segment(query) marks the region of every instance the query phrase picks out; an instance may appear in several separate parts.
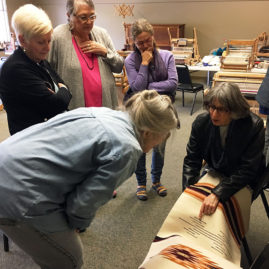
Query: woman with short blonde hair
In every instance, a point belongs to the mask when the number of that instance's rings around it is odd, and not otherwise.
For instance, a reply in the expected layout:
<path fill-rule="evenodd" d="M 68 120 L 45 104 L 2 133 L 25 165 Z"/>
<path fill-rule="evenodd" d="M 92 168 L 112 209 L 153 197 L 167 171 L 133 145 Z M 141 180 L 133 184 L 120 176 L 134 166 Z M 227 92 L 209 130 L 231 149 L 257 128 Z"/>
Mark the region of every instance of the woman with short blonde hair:
<path fill-rule="evenodd" d="M 66 110 L 72 97 L 64 82 L 46 60 L 50 47 L 52 31 L 53 30 L 51 22 L 47 14 L 41 9 L 31 4 L 26 4 L 15 11 L 12 17 L 12 25 L 19 43 L 19 47 L 8 58 L 1 67 L 0 81 L 1 79 L 0 89 L 0 93 L 7 115 L 9 130 L 11 135 L 37 123 L 43 122 L 52 117 Z"/>
<path fill-rule="evenodd" d="M 11 22 L 12 26 L 14 30 L 18 41 L 20 41 L 19 39 L 19 35 L 22 35 L 28 42 L 33 36 L 38 35 L 44 35 L 48 33 L 53 31 L 52 23 L 51 22 L 47 14 L 41 9 L 31 4 L 26 4 L 20 8 L 15 11 L 12 17 Z"/>
<path fill-rule="evenodd" d="M 146 90 L 136 94 L 134 98 L 131 97 L 126 103 L 125 106 L 137 129 L 140 130 L 149 130 L 156 134 L 161 133 L 166 133 L 170 130 L 176 127 L 180 127 L 179 121 L 176 109 L 173 106 L 169 97 L 164 95 L 160 95 L 154 90 Z M 158 122 L 158 124 L 155 123 Z"/>

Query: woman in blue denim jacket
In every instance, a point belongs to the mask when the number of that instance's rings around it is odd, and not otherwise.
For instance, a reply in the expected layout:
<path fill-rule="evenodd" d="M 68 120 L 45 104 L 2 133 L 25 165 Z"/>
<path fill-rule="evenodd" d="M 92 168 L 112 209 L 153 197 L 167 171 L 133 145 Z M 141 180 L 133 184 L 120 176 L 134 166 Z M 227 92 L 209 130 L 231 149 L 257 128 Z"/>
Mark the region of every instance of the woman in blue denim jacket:
<path fill-rule="evenodd" d="M 81 268 L 83 262 L 81 242 L 76 231 L 87 228 L 90 224 L 97 209 L 111 198 L 113 190 L 132 175 L 136 168 L 137 162 L 143 152 L 147 152 L 167 138 L 171 129 L 176 128 L 179 123 L 178 116 L 168 96 L 160 96 L 155 90 L 146 90 L 135 95 L 129 99 L 122 111 L 117 111 L 106 108 L 81 108 L 61 114 L 47 121 L 28 128 L 10 137 L 0 144 L 0 229 L 22 249 L 31 256 L 36 263 L 43 268 Z"/>

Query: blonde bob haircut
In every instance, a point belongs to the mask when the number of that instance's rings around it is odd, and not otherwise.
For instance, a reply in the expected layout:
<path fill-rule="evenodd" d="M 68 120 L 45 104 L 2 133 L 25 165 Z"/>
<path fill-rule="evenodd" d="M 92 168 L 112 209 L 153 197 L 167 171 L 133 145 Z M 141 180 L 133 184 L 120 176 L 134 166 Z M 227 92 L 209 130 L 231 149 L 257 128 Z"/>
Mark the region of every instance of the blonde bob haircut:
<path fill-rule="evenodd" d="M 125 109 L 129 114 L 130 117 L 133 122 L 138 133 L 141 133 L 141 131 L 149 131 L 153 133 L 160 134 L 166 133 L 171 131 L 172 129 L 179 128 L 180 126 L 179 120 L 177 112 L 172 103 L 169 97 L 165 95 L 159 95 L 157 91 L 153 90 L 144 90 L 132 96 L 125 104 Z"/>
<path fill-rule="evenodd" d="M 18 40 L 19 40 L 18 36 L 21 35 L 28 41 L 34 36 L 39 35 L 44 35 L 52 31 L 53 29 L 52 24 L 48 16 L 45 12 L 45 11 L 31 4 L 26 4 L 17 9 L 14 13 L 11 20 L 12 26 L 15 32 L 17 39 Z"/>

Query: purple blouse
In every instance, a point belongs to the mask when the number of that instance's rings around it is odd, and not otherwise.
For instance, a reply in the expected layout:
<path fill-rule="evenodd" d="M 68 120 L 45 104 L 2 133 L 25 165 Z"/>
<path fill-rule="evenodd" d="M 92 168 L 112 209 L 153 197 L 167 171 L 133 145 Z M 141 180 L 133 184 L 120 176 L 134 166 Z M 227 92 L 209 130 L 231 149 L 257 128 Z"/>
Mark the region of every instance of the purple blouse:
<path fill-rule="evenodd" d="M 164 62 L 168 72 L 168 76 L 167 80 L 156 82 L 154 82 L 149 74 L 148 66 L 140 65 L 140 69 L 137 71 L 135 68 L 135 61 L 134 52 L 129 55 L 125 60 L 125 66 L 127 74 L 129 84 L 133 92 L 141 91 L 145 89 L 154 89 L 161 93 L 162 92 L 169 92 L 173 93 L 176 90 L 178 82 L 178 78 L 174 58 L 171 52 L 166 50 L 159 50 L 160 55 Z"/>

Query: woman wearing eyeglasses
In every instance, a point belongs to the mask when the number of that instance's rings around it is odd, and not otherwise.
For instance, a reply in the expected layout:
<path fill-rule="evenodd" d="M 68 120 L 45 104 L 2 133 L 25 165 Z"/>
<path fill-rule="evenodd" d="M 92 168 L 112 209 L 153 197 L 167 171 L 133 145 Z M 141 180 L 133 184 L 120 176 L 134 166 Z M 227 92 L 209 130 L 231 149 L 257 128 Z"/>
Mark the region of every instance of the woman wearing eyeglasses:
<path fill-rule="evenodd" d="M 67 0 L 66 8 L 69 24 L 60 25 L 54 29 L 51 50 L 48 59 L 50 63 L 65 81 L 70 88 L 73 97 L 69 107 L 71 109 L 82 107 L 98 107 L 103 106 L 111 108 L 115 108 L 118 104 L 117 91 L 115 84 L 115 80 L 112 72 L 117 73 L 121 73 L 123 66 L 123 59 L 116 51 L 110 37 L 105 29 L 95 26 L 94 23 L 96 16 L 94 4 L 91 0 Z"/>
<path fill-rule="evenodd" d="M 187 147 L 187 154 L 184 159 L 183 170 L 183 190 L 188 186 L 192 190 L 197 182 L 201 180 L 200 172 L 204 161 L 206 162 L 207 173 L 203 173 L 202 179 L 209 175 L 218 178 L 219 182 L 214 188 L 208 183 L 201 193 L 202 194 L 209 192 L 208 196 L 204 197 L 200 210 L 196 215 L 201 219 L 203 215 L 210 215 L 215 212 L 219 202 L 225 202 L 232 196 L 240 190 L 248 185 L 253 188 L 263 171 L 265 162 L 263 154 L 264 142 L 264 124 L 261 118 L 250 111 L 250 107 L 248 103 L 241 93 L 239 88 L 236 84 L 228 83 L 223 83 L 209 91 L 205 98 L 204 102 L 207 112 L 200 114 L 193 123 L 190 138 Z"/>
<path fill-rule="evenodd" d="M 178 78 L 174 58 L 171 52 L 166 50 L 159 50 L 156 46 L 153 35 L 154 34 L 152 25 L 146 19 L 139 19 L 132 24 L 131 32 L 134 43 L 134 52 L 129 55 L 125 60 L 125 64 L 128 80 L 130 87 L 123 100 L 126 100 L 135 93 L 147 89 L 155 89 L 158 93 L 167 95 L 174 101 Z M 156 191 L 158 195 L 163 197 L 167 195 L 167 189 L 160 183 L 164 161 L 165 141 L 164 143 L 153 149 L 152 158 L 151 174 L 152 184 L 152 188 Z M 146 188 L 147 182 L 146 159 L 146 154 L 143 154 L 138 162 L 137 169 L 136 168 L 137 187 L 136 194 L 138 199 L 144 201 L 148 199 Z"/>
<path fill-rule="evenodd" d="M 0 95 L 7 113 L 8 124 L 10 133 L 12 135 L 28 127 L 46 120 L 66 110 L 69 104 L 71 98 L 71 94 L 58 74 L 54 71 L 46 60 L 50 47 L 51 37 L 53 28 L 50 19 L 44 11 L 31 4 L 27 4 L 17 9 L 12 16 L 12 26 L 16 34 L 16 37 L 20 45 L 1 67 L 0 84 Z"/>

